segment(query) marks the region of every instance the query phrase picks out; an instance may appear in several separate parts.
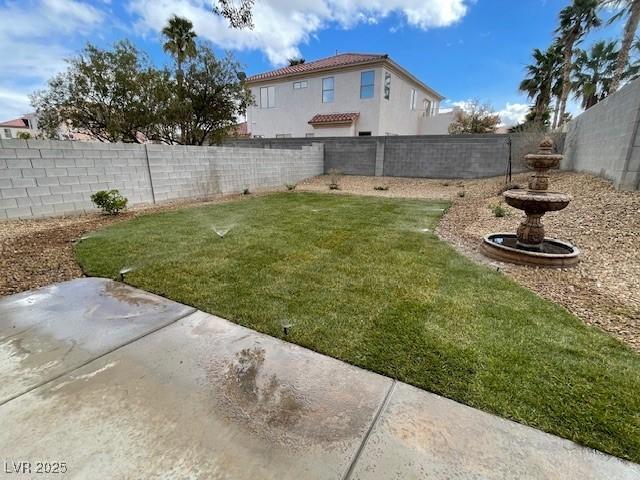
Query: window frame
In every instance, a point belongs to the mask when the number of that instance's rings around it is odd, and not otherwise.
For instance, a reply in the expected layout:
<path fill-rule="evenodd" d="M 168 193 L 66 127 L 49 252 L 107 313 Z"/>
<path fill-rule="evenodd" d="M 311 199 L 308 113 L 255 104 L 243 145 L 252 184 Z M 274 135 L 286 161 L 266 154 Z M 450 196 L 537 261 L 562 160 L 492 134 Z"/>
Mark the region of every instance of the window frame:
<path fill-rule="evenodd" d="M 11 129 L 9 128 L 4 128 L 4 132 L 5 138 L 10 139 L 12 139 L 13 138 Z"/>
<path fill-rule="evenodd" d="M 260 108 L 262 109 L 275 108 L 275 86 L 267 86 L 263 87 L 260 87 Z M 266 93 L 266 107 L 263 103 L 263 89 Z"/>
<path fill-rule="evenodd" d="M 391 80 L 391 73 L 389 72 L 385 72 L 384 82 L 383 87 L 384 97 L 386 100 L 390 100 Z"/>
<path fill-rule="evenodd" d="M 411 90 L 410 99 L 410 110 L 415 111 L 417 107 L 417 90 L 412 88 Z"/>
<path fill-rule="evenodd" d="M 333 103 L 335 99 L 335 77 L 333 76 L 329 76 L 331 77 L 326 77 L 322 78 L 322 103 Z M 325 80 L 331 80 L 331 88 L 325 88 Z M 325 92 L 331 92 L 331 96 L 330 100 L 325 100 Z"/>
<path fill-rule="evenodd" d="M 308 81 L 306 80 L 300 80 L 298 81 L 294 81 L 293 84 L 293 89 L 296 90 L 304 89 L 308 87 Z M 296 85 L 300 85 L 298 86 L 296 88 Z"/>
<path fill-rule="evenodd" d="M 423 104 L 424 110 L 426 114 L 427 117 L 433 116 L 433 103 L 429 98 L 425 98 L 424 100 L 423 98 Z"/>
<path fill-rule="evenodd" d="M 360 99 L 373 99 L 375 96 L 375 70 L 368 70 L 366 71 L 361 71 L 360 95 Z M 371 83 L 364 84 L 364 79 L 365 75 L 369 76 L 367 75 L 371 74 Z M 363 89 L 370 89 L 370 96 L 363 96 Z"/>

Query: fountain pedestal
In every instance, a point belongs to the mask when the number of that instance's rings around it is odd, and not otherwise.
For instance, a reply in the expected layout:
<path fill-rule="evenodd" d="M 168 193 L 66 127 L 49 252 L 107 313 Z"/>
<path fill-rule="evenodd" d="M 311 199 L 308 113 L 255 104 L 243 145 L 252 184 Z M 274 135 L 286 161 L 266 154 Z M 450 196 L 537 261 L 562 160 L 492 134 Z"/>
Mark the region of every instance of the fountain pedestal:
<path fill-rule="evenodd" d="M 525 217 L 518 228 L 516 234 L 506 233 L 496 233 L 485 236 L 481 248 L 484 254 L 495 259 L 515 263 L 537 266 L 562 267 L 576 264 L 579 260 L 579 250 L 572 245 L 558 240 L 546 238 L 542 217 L 546 212 L 563 210 L 570 202 L 572 197 L 563 193 L 547 191 L 549 183 L 548 171 L 559 165 L 562 155 L 552 153 L 553 142 L 547 137 L 541 142 L 538 153 L 525 155 L 527 165 L 535 171 L 529 180 L 528 190 L 509 190 L 502 195 L 510 206 L 524 211 Z"/>

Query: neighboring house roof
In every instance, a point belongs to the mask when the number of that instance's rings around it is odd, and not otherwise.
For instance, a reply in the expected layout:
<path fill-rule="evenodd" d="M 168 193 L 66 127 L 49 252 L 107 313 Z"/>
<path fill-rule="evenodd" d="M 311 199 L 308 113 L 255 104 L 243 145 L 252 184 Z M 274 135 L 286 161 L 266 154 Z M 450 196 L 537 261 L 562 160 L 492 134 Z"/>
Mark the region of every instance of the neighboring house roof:
<path fill-rule="evenodd" d="M 347 113 L 316 114 L 308 123 L 312 125 L 323 124 L 332 124 L 345 123 L 350 124 L 357 120 L 360 114 L 356 112 L 349 112 Z"/>
<path fill-rule="evenodd" d="M 230 127 L 228 131 L 228 134 L 233 137 L 245 137 L 249 136 L 248 125 L 246 121 L 237 124 Z"/>
<path fill-rule="evenodd" d="M 284 67 L 279 69 L 254 75 L 246 78 L 245 82 L 249 84 L 256 83 L 263 83 L 272 80 L 280 79 L 339 69 L 347 67 L 382 64 L 406 77 L 441 100 L 446 98 L 422 82 L 405 69 L 390 59 L 387 54 L 344 53 L 321 59 L 296 65 Z"/>
<path fill-rule="evenodd" d="M 27 118 L 17 118 L 19 119 L 15 119 L 0 123 L 0 127 L 20 128 L 24 128 L 29 129 L 29 122 Z"/>

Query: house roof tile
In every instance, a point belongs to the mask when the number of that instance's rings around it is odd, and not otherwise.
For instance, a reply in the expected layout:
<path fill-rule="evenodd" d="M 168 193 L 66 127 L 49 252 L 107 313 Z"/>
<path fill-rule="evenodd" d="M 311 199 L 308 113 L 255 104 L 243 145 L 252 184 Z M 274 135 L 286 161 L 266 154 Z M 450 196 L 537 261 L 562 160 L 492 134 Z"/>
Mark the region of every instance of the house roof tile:
<path fill-rule="evenodd" d="M 293 75 L 309 73 L 337 67 L 347 66 L 361 64 L 374 63 L 389 57 L 385 54 L 372 54 L 344 53 L 310 62 L 281 68 L 275 70 L 254 75 L 245 79 L 248 82 L 267 80 Z"/>
<path fill-rule="evenodd" d="M 358 119 L 360 113 L 356 112 L 348 112 L 346 113 L 317 114 L 311 118 L 308 123 L 313 125 L 314 124 L 344 123 L 351 123 Z"/>
<path fill-rule="evenodd" d="M 29 123 L 27 119 L 25 118 L 17 118 L 19 119 L 15 119 L 0 123 L 0 127 L 21 128 L 29 128 Z"/>

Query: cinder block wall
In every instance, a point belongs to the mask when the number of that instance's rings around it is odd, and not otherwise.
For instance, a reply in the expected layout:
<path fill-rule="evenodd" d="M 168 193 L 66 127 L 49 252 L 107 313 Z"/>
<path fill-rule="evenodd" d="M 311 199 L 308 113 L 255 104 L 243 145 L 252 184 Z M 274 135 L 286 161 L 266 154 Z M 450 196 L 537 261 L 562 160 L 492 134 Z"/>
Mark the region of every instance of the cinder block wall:
<path fill-rule="evenodd" d="M 312 141 L 324 144 L 325 157 L 324 168 L 325 174 L 331 169 L 336 169 L 348 175 L 379 175 L 405 177 L 448 178 L 475 178 L 497 176 L 505 174 L 507 170 L 509 151 L 508 140 L 511 140 L 512 158 L 512 169 L 514 173 L 525 171 L 524 155 L 537 150 L 542 134 L 517 133 L 511 134 L 454 135 L 394 136 L 368 137 L 319 137 L 315 138 L 247 139 L 228 140 L 225 145 L 259 148 L 299 148 L 303 145 L 309 145 Z M 563 152 L 564 134 L 553 134 L 557 150 Z"/>
<path fill-rule="evenodd" d="M 117 189 L 129 200 L 131 205 L 205 196 L 217 193 L 228 193 L 251 189 L 273 187 L 295 182 L 323 173 L 323 148 L 321 144 L 305 146 L 299 150 L 251 149 L 239 148 L 121 144 L 32 140 L 0 140 L 0 218 L 26 218 L 79 213 L 95 210 L 89 196 L 98 190 Z"/>
<path fill-rule="evenodd" d="M 562 168 L 570 170 L 592 172 L 612 180 L 617 188 L 628 190 L 640 190 L 640 138 L 639 134 L 640 114 L 640 78 L 626 85 L 616 93 L 609 96 L 577 117 L 569 123 L 566 139 L 565 157 Z"/>

